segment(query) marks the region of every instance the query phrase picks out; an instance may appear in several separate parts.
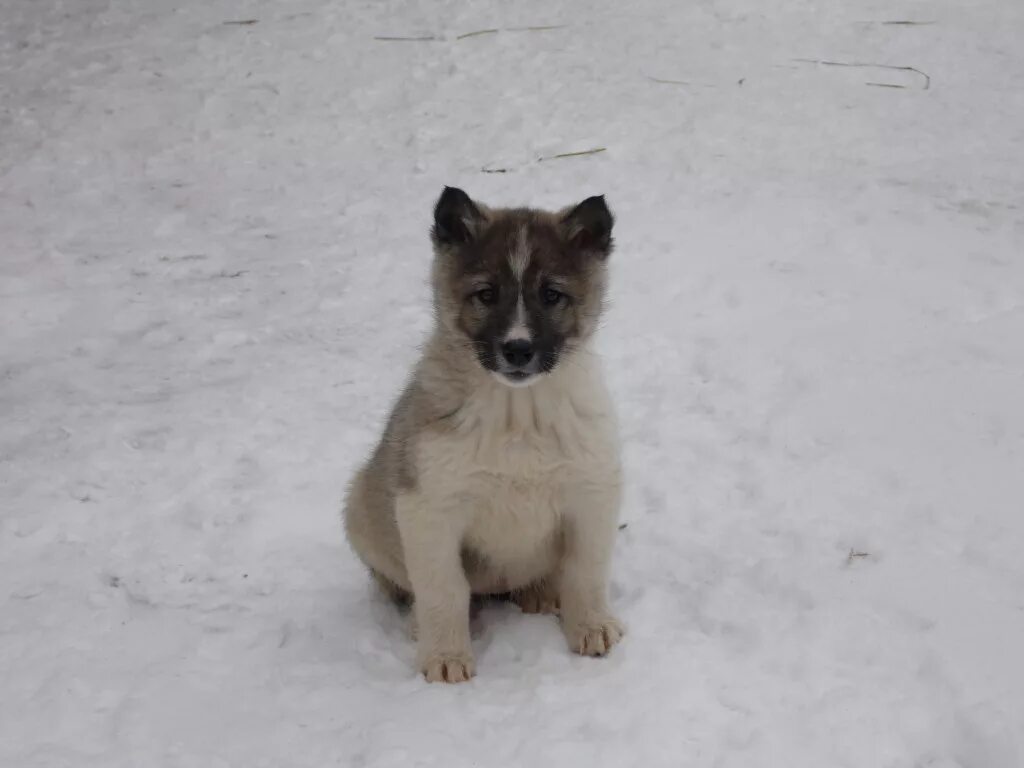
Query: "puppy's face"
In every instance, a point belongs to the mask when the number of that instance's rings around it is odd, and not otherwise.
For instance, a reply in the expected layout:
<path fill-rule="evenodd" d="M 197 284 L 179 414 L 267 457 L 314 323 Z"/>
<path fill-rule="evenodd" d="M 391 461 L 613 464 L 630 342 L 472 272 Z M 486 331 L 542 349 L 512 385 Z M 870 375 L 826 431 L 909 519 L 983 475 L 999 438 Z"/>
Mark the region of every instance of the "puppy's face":
<path fill-rule="evenodd" d="M 434 279 L 435 301 L 444 327 L 473 351 L 479 364 L 508 386 L 527 386 L 553 370 L 572 349 L 593 333 L 602 308 L 613 219 L 602 197 L 592 197 L 570 209 L 555 213 L 527 209 L 491 210 L 475 203 L 463 191 L 447 187 L 437 203 L 432 233 L 436 253 Z"/>

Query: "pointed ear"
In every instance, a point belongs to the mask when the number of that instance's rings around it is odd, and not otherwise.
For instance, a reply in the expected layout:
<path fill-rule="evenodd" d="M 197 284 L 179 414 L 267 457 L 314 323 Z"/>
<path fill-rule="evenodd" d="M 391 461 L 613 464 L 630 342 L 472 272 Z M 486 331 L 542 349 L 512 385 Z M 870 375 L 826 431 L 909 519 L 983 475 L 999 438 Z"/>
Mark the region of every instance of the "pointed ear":
<path fill-rule="evenodd" d="M 477 237 L 485 220 L 485 215 L 463 190 L 446 186 L 435 207 L 432 234 L 437 244 L 458 244 L 469 243 Z"/>
<path fill-rule="evenodd" d="M 608 256 L 612 249 L 612 239 L 611 235 L 614 219 L 602 195 L 588 198 L 564 215 L 561 222 L 565 238 L 571 247 L 578 250 L 597 254 L 602 259 Z"/>

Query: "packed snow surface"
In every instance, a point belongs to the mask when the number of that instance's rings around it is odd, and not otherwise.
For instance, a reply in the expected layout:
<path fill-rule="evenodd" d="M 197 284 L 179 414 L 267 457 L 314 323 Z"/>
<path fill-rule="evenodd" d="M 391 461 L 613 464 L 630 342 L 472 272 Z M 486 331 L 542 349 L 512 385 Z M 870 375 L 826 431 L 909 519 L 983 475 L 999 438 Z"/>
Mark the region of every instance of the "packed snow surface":
<path fill-rule="evenodd" d="M 676 766 L 742 768 L 1019 768 L 1024 758 L 1024 5 L 1019 0 L 523 2 L 4 0 L 0 19 L 0 765 L 15 767 Z M 571 656 L 555 620 L 490 603 L 473 622 L 479 676 L 466 686 L 427 685 L 415 671 L 408 621 L 376 594 L 344 541 L 337 514 L 344 485 L 375 440 L 427 331 L 430 206 L 446 183 L 489 203 L 562 206 L 602 192 L 617 216 L 610 308 L 599 341 L 621 420 L 627 484 L 611 596 L 630 633 L 606 661 Z"/>

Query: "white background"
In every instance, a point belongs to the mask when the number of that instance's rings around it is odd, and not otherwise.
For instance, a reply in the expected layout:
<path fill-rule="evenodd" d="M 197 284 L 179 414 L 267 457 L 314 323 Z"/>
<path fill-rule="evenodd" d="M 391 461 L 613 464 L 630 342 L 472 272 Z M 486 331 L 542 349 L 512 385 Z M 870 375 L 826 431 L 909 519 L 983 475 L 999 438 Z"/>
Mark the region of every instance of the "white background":
<path fill-rule="evenodd" d="M 1024 758 L 1024 95 L 1024 6 L 1016 0 L 964 2 L 645 0 L 638 2 L 214 2 L 6 0 L 0 23 L 0 764 L 7 766 L 717 766 L 723 768 L 1018 768 Z M 371 446 L 428 328 L 429 211 L 445 183 L 492 204 L 564 205 L 603 192 L 617 215 L 612 301 L 600 342 L 621 417 L 628 484 L 612 596 L 631 633 L 607 661 L 571 657 L 554 620 L 490 605 L 474 624 L 479 676 L 465 687 L 428 686 L 416 674 L 406 620 L 375 595 L 343 539 L 337 513 L 344 485 Z M 801 59 L 917 67 L 914 71 L 801 63 Z M 604 153 L 538 162 L 537 158 L 601 147 Z M 381 41 L 376 36 L 432 36 L 430 41 Z"/>

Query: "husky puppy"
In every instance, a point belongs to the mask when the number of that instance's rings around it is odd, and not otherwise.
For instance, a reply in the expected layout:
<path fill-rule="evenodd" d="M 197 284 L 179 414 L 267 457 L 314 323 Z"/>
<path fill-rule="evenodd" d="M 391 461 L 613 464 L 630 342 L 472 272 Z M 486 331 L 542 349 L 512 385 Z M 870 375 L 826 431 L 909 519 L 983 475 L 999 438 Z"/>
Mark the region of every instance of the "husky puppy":
<path fill-rule="evenodd" d="M 621 480 L 615 419 L 599 363 L 590 346 L 604 301 L 613 217 L 600 195 L 556 212 L 528 209 L 491 209 L 470 199 L 461 189 L 445 188 L 434 210 L 432 282 L 436 323 L 409 383 L 392 412 L 379 445 L 351 483 L 343 512 L 349 543 L 379 583 L 396 599 L 412 599 L 417 632 L 418 664 L 428 681 L 462 682 L 476 674 L 468 627 L 471 595 L 510 594 L 525 612 L 558 613 L 571 650 L 588 656 L 604 656 L 621 638 L 625 629 L 609 610 L 606 593 L 620 501 Z"/>

